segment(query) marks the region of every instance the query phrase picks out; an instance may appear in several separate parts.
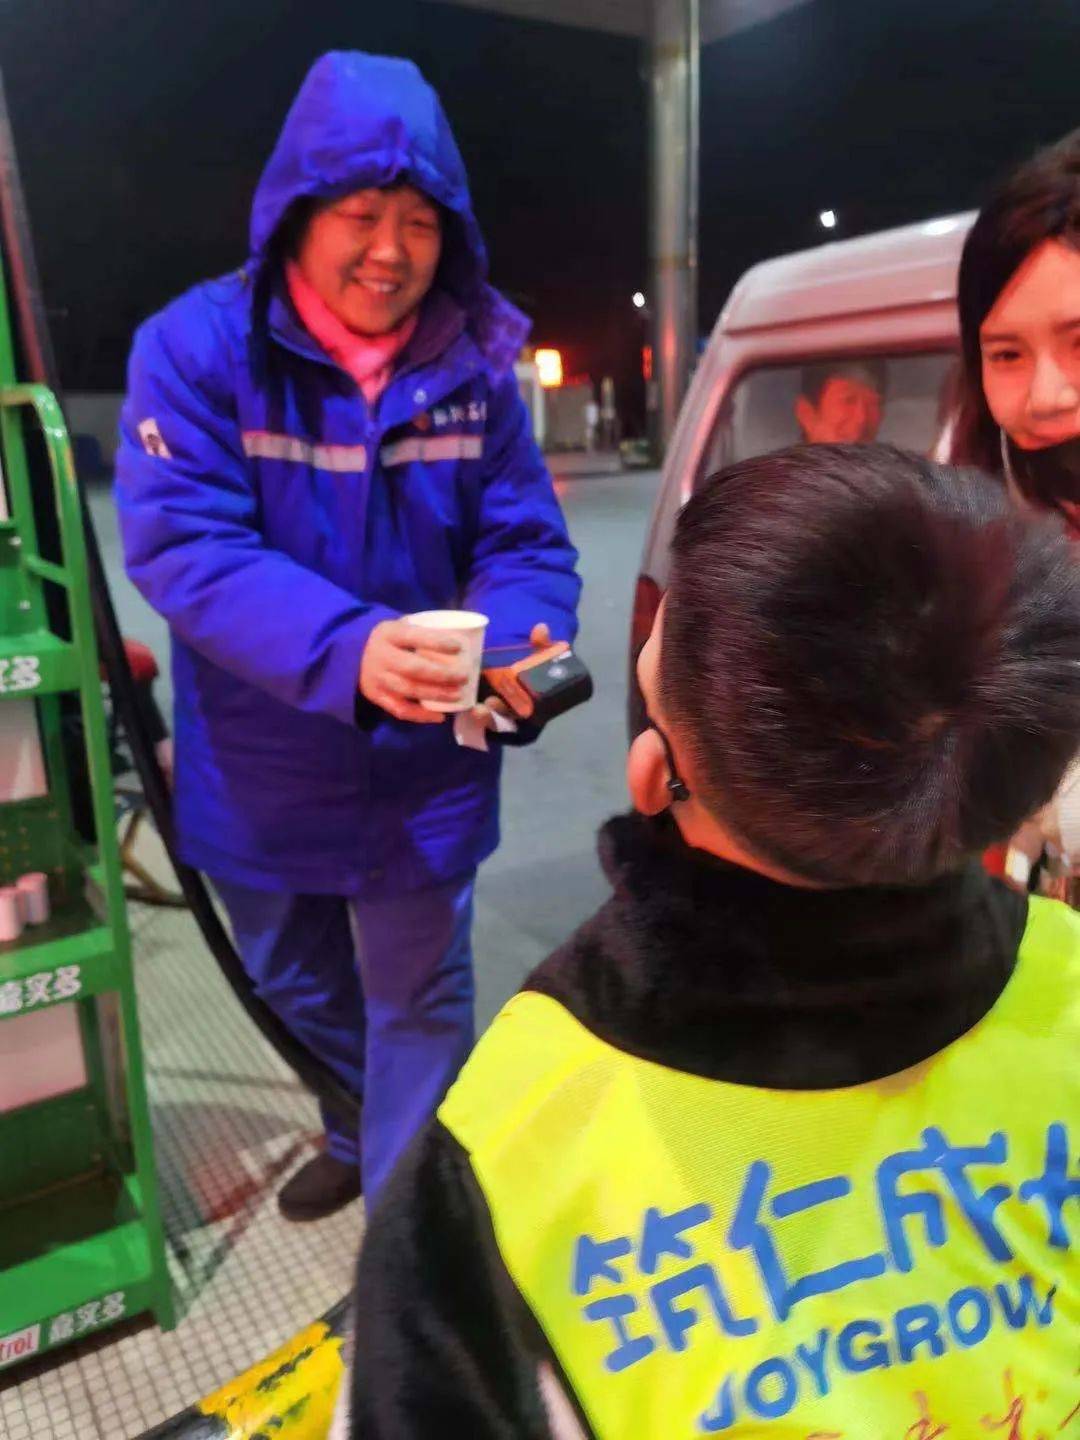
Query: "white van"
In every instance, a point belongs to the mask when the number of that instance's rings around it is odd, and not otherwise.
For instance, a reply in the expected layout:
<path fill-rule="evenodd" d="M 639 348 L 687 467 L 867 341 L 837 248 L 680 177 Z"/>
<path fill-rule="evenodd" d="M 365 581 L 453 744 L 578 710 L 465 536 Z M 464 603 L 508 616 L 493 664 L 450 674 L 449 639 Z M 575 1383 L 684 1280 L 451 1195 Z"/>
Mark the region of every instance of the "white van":
<path fill-rule="evenodd" d="M 679 509 L 704 481 L 728 464 L 795 443 L 805 438 L 796 413 L 811 366 L 818 374 L 832 362 L 849 371 L 861 360 L 868 362 L 880 388 L 877 439 L 926 453 L 934 448 L 948 419 L 958 372 L 959 332 L 956 301 L 958 263 L 964 240 L 975 217 L 972 212 L 827 245 L 756 265 L 739 280 L 720 316 L 690 387 L 664 464 L 635 593 L 631 637 L 630 724 L 634 733 L 643 724 L 633 671 L 634 661 L 650 630 L 667 580 L 670 542 Z"/>

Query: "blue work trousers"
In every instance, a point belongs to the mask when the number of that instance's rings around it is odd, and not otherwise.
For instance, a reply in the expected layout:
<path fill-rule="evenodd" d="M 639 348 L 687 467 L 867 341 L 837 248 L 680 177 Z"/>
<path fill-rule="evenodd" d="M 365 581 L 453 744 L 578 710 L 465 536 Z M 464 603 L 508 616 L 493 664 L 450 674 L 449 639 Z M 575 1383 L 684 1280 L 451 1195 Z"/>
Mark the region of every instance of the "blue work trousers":
<path fill-rule="evenodd" d="M 474 985 L 470 944 L 475 873 L 447 884 L 376 900 L 260 891 L 216 879 L 214 883 L 229 915 L 237 948 L 256 990 L 287 1027 L 363 1101 L 360 1135 L 324 1109 L 328 1151 L 336 1158 L 361 1165 L 366 1199 L 370 1206 L 408 1141 L 435 1111 L 474 1045 Z"/>

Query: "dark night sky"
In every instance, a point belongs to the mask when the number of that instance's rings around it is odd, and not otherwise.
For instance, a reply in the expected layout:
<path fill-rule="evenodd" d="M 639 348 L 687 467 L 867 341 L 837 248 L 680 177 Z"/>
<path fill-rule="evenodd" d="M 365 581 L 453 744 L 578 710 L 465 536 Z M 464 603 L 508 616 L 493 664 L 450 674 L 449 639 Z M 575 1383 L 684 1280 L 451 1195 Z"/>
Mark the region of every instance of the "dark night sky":
<path fill-rule="evenodd" d="M 701 290 L 703 324 L 711 324 L 734 280 L 754 260 L 816 244 L 825 237 L 815 218 L 826 207 L 840 214 L 838 235 L 863 233 L 977 206 L 993 180 L 1034 149 L 1080 124 L 1080 5 L 1074 0 L 813 0 L 778 20 L 706 49 L 703 55 Z"/>
<path fill-rule="evenodd" d="M 646 284 L 646 104 L 638 42 L 408 0 L 40 0 L 3 0 L 0 55 L 65 383 L 71 388 L 117 388 L 132 326 L 188 284 L 243 261 L 250 193 L 289 101 L 311 60 L 328 48 L 363 48 L 413 57 L 443 95 L 470 170 L 475 200 L 493 255 L 493 279 L 536 317 L 536 339 L 562 345 L 572 370 L 634 374 L 640 333 L 628 297 Z M 703 57 L 701 285 L 702 326 L 709 326 L 733 281 L 753 260 L 820 241 L 816 212 L 832 205 L 849 235 L 974 205 L 991 178 L 1034 146 L 1080 123 L 1080 5 L 1071 0 L 813 0 L 795 12 L 707 49 Z"/>

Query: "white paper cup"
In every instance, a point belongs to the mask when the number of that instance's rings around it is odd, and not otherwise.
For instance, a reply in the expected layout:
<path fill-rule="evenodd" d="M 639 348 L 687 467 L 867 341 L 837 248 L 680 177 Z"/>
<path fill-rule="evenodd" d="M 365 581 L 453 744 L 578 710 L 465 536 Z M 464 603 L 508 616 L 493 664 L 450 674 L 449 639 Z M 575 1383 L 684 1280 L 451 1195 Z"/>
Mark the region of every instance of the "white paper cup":
<path fill-rule="evenodd" d="M 457 700 L 451 701 L 421 700 L 422 707 L 430 711 L 449 714 L 470 710 L 477 703 L 484 639 L 489 620 L 487 616 L 475 612 L 459 610 L 432 610 L 405 617 L 409 623 L 422 628 L 438 631 L 445 636 L 452 636 L 461 642 L 463 648 L 458 662 L 467 670 L 468 678 Z"/>
<path fill-rule="evenodd" d="M 16 883 L 23 911 L 23 923 L 31 925 L 41 924 L 49 919 L 50 908 L 47 877 L 44 873 L 33 872 L 23 875 Z"/>
<path fill-rule="evenodd" d="M 22 908 L 19 895 L 15 886 L 0 888 L 0 942 L 8 942 L 18 939 L 22 931 Z"/>

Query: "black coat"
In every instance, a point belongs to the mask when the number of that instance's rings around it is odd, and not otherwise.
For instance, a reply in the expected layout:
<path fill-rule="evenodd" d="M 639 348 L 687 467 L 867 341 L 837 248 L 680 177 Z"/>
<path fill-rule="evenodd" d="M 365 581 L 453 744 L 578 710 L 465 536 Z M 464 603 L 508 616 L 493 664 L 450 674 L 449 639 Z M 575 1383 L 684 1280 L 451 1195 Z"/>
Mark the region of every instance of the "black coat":
<path fill-rule="evenodd" d="M 601 855 L 615 891 L 608 902 L 528 978 L 525 987 L 554 997 L 596 1035 L 630 1053 L 710 1078 L 776 1089 L 830 1088 L 872 1081 L 920 1062 L 962 1035 L 992 1008 L 1012 973 L 1027 917 L 1027 899 L 992 881 L 977 866 L 918 888 L 813 891 L 790 888 L 688 848 L 671 822 L 628 817 L 610 822 L 601 835 Z M 489 1214 L 463 1150 L 436 1120 L 415 1141 L 383 1194 L 369 1224 L 357 1280 L 357 1349 L 352 1392 L 352 1434 L 359 1440 L 398 1440 L 438 1436 L 478 1440 L 553 1440 L 537 1377 L 545 1363 L 557 1374 L 557 1363 L 498 1255 Z"/>

